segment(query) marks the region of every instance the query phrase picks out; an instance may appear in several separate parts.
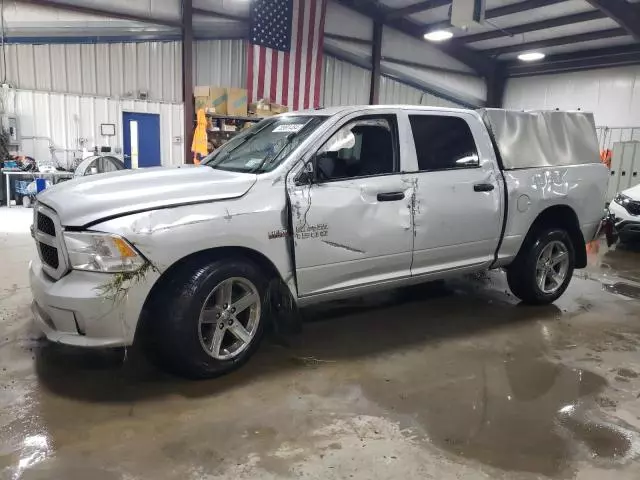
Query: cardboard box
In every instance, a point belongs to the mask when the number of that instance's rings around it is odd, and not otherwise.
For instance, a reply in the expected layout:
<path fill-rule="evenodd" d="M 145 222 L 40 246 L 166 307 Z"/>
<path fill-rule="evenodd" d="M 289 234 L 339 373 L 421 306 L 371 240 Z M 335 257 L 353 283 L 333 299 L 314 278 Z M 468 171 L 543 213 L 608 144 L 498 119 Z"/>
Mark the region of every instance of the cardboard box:
<path fill-rule="evenodd" d="M 218 114 L 223 115 L 227 114 L 227 90 L 223 87 L 218 87 L 210 86 L 209 89 L 209 103 L 208 107 L 215 109 L 215 113 Z M 214 113 L 213 111 L 210 113 Z"/>
<path fill-rule="evenodd" d="M 247 90 L 239 88 L 227 88 L 227 114 L 234 116 L 247 116 L 248 112 L 248 105 Z"/>
<path fill-rule="evenodd" d="M 286 106 L 272 103 L 270 106 L 270 109 L 272 113 L 277 114 L 284 113 L 288 112 L 288 107 Z"/>
<path fill-rule="evenodd" d="M 194 93 L 195 100 L 194 104 L 196 113 L 200 108 L 205 110 L 208 106 L 209 102 L 209 86 L 194 86 Z"/>
<path fill-rule="evenodd" d="M 195 86 L 194 89 L 194 93 L 193 93 L 195 97 L 208 97 L 209 95 L 210 87 L 208 86 Z"/>

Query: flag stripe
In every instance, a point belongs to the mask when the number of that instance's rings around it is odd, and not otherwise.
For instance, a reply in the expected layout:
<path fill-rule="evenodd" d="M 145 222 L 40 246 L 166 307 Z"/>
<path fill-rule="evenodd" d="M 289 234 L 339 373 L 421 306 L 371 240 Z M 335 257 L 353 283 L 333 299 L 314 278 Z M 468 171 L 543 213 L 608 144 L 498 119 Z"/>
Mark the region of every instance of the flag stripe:
<path fill-rule="evenodd" d="M 284 53 L 284 63 L 285 67 L 283 68 L 282 91 L 282 105 L 289 105 L 288 101 L 289 97 L 289 75 L 290 53 Z"/>
<path fill-rule="evenodd" d="M 300 83 L 301 73 L 302 51 L 304 32 L 303 28 L 305 12 L 305 0 L 293 0 L 298 4 L 297 25 L 297 34 L 295 58 L 294 75 L 295 80 L 294 85 L 293 107 L 296 111 L 300 108 L 299 103 L 299 95 L 301 86 Z"/>
<path fill-rule="evenodd" d="M 247 59 L 249 67 L 247 70 L 247 78 L 248 98 L 250 103 L 255 101 L 253 96 L 255 92 L 253 83 L 253 79 L 254 75 L 253 74 L 254 70 L 253 63 L 253 57 L 254 47 L 249 41 L 248 46 L 248 59 Z"/>
<path fill-rule="evenodd" d="M 298 33 L 297 27 L 299 11 L 299 4 L 298 0 L 294 0 L 293 3 L 292 26 L 296 26 L 296 28 L 292 28 L 291 43 L 291 49 L 289 55 L 290 59 L 289 62 L 289 67 L 287 73 L 288 77 L 287 81 L 288 89 L 286 106 L 293 107 L 294 95 L 294 86 L 297 82 L 295 75 L 295 68 L 296 52 Z"/>
<path fill-rule="evenodd" d="M 301 91 L 299 99 L 298 109 L 306 109 L 305 100 L 305 94 L 308 88 L 307 79 L 307 68 L 308 48 L 310 43 L 311 27 L 309 19 L 311 18 L 310 6 L 307 1 L 304 13 L 304 19 L 302 27 L 303 36 L 302 49 L 302 53 L 299 82 Z"/>
<path fill-rule="evenodd" d="M 267 74 L 270 80 L 269 84 L 270 88 L 268 91 L 268 97 L 270 102 L 276 102 L 277 74 L 277 50 L 271 49 L 268 56 L 270 56 L 269 69 L 267 70 Z"/>
<path fill-rule="evenodd" d="M 266 48 L 259 48 L 259 55 L 258 78 L 258 90 L 257 94 L 259 99 L 264 98 L 264 82 L 265 78 L 266 56 Z"/>
<path fill-rule="evenodd" d="M 264 98 L 274 103 L 286 105 L 293 110 L 315 107 L 319 104 L 323 70 L 323 55 L 322 51 L 327 0 L 252 0 L 251 5 L 249 51 L 247 57 L 247 85 L 249 98 L 253 102 Z"/>
<path fill-rule="evenodd" d="M 257 101 L 258 95 L 258 88 L 259 66 L 259 59 L 260 47 L 256 45 L 252 45 L 253 55 L 253 63 L 252 67 L 253 71 L 253 95 L 254 101 Z"/>
<path fill-rule="evenodd" d="M 309 28 L 307 49 L 305 53 L 306 61 L 305 79 L 304 100 L 303 108 L 310 108 L 309 98 L 310 100 L 311 78 L 311 71 L 313 59 L 312 56 L 315 33 L 315 9 L 317 0 L 312 0 L 310 3 L 310 8 L 309 21 L 307 24 Z"/>
<path fill-rule="evenodd" d="M 277 87 L 273 96 L 275 103 L 282 104 L 282 95 L 283 89 L 282 85 L 283 77 L 283 66 L 285 53 L 281 51 L 277 51 L 276 56 L 277 54 L 277 59 L 276 82 Z"/>
<path fill-rule="evenodd" d="M 318 28 L 319 35 L 318 40 L 316 43 L 316 58 L 315 73 L 316 79 L 314 87 L 314 108 L 319 107 L 320 105 L 320 99 L 321 85 L 323 77 L 323 52 L 322 48 L 324 40 L 324 29 L 326 8 L 327 0 L 321 0 L 321 13 Z"/>

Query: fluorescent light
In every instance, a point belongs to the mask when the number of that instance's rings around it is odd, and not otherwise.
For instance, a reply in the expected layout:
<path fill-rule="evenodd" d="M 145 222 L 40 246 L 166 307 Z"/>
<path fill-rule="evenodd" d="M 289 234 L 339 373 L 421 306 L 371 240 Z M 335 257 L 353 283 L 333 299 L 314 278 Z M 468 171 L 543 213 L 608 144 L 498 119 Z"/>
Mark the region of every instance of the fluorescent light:
<path fill-rule="evenodd" d="M 540 60 L 544 58 L 545 58 L 545 54 L 541 52 L 529 52 L 527 53 L 519 54 L 517 58 L 522 61 L 528 62 Z"/>
<path fill-rule="evenodd" d="M 449 31 L 445 30 L 437 30 L 424 34 L 424 39 L 435 42 L 439 42 L 447 40 L 453 37 L 453 33 Z"/>

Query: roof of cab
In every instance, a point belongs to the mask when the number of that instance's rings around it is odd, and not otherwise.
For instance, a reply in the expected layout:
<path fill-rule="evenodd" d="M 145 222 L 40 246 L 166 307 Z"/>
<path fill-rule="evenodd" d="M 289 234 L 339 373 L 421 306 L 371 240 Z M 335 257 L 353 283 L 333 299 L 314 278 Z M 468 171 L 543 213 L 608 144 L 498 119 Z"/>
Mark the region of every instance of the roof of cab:
<path fill-rule="evenodd" d="M 377 109 L 381 108 L 402 110 L 407 109 L 415 110 L 434 111 L 468 112 L 473 111 L 473 110 L 457 108 L 414 105 L 355 105 L 351 106 L 338 106 L 323 108 L 290 112 L 283 115 L 307 115 L 330 116 L 340 113 L 345 114 L 355 112 Z"/>

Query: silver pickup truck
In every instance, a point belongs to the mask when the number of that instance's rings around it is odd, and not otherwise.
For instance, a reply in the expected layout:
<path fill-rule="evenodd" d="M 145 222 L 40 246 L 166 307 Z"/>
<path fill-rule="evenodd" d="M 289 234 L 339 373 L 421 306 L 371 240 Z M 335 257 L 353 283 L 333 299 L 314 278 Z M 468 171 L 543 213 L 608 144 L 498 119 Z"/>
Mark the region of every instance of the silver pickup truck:
<path fill-rule="evenodd" d="M 354 106 L 290 113 L 265 119 L 232 139 L 198 166 L 123 171 L 72 180 L 42 192 L 34 209 L 33 233 L 39 255 L 30 265 L 33 311 L 38 324 L 51 341 L 86 347 L 126 346 L 143 340 L 164 364 L 183 375 L 202 378 L 223 374 L 243 364 L 257 348 L 267 324 L 287 305 L 298 306 L 500 267 L 504 268 L 513 293 L 527 303 L 553 303 L 568 287 L 574 269 L 587 266 L 585 242 L 594 238 L 602 217 L 608 170 L 599 161 L 593 116 L 582 112 L 515 112 L 489 109 L 479 111 L 406 106 Z"/>

